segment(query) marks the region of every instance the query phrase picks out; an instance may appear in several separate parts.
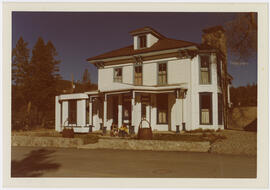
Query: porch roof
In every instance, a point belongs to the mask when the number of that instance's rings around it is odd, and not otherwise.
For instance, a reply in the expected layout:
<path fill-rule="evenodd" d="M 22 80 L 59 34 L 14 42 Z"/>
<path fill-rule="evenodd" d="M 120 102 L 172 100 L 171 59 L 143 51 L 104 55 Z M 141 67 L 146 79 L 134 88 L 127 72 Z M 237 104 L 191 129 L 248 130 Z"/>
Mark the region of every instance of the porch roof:
<path fill-rule="evenodd" d="M 115 93 L 119 92 L 119 93 L 128 91 L 132 91 L 137 92 L 135 91 L 144 92 L 149 91 L 154 93 L 156 92 L 169 91 L 179 89 L 187 89 L 187 83 L 178 83 L 180 84 L 176 84 L 164 86 L 138 86 L 130 85 L 126 84 L 124 88 L 114 89 L 108 89 L 100 91 L 102 93 Z"/>

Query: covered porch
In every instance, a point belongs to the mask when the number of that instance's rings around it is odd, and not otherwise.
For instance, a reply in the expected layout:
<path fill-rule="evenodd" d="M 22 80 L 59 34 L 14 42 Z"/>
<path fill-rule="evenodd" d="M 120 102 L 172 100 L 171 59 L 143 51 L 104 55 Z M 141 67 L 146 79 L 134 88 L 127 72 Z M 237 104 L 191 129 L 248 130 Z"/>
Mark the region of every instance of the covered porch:
<path fill-rule="evenodd" d="M 93 130 L 101 130 L 104 126 L 109 131 L 113 125 L 119 128 L 123 125 L 125 125 L 129 128 L 134 129 L 134 132 L 137 133 L 141 120 L 146 119 L 152 127 L 152 130 L 163 131 L 177 131 L 177 125 L 182 131 L 185 127 L 186 101 L 186 93 L 187 89 L 177 87 L 164 89 L 153 88 L 141 89 L 133 89 L 114 91 L 102 92 L 99 96 L 89 95 L 89 124 L 93 126 Z M 143 127 L 148 127 L 147 122 L 142 122 Z"/>

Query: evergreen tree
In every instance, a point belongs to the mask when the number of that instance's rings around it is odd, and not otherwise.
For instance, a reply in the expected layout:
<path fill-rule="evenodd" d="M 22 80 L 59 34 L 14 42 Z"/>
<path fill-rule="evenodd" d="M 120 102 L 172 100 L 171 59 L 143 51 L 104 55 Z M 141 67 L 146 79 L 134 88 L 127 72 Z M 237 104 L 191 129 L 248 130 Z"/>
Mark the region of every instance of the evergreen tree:
<path fill-rule="evenodd" d="M 20 37 L 17 43 L 15 48 L 13 48 L 12 53 L 12 80 L 16 86 L 24 86 L 25 84 L 25 79 L 27 76 L 27 71 L 29 63 L 29 50 L 27 47 L 28 43 L 24 41 L 22 37 Z"/>
<path fill-rule="evenodd" d="M 91 83 L 90 72 L 89 74 L 88 69 L 85 69 L 83 74 L 82 83 L 85 84 L 86 84 L 90 85 Z"/>
<path fill-rule="evenodd" d="M 56 88 L 57 82 L 60 78 L 59 74 L 57 73 L 59 70 L 58 66 L 60 62 L 54 58 L 58 55 L 54 46 L 50 40 L 46 45 L 41 37 L 37 40 L 32 52 L 32 57 L 30 63 L 30 73 L 32 82 L 31 85 L 31 96 L 33 99 L 33 104 L 37 109 L 40 116 L 44 121 L 47 112 L 54 108 L 54 98 L 57 93 L 57 89 Z"/>

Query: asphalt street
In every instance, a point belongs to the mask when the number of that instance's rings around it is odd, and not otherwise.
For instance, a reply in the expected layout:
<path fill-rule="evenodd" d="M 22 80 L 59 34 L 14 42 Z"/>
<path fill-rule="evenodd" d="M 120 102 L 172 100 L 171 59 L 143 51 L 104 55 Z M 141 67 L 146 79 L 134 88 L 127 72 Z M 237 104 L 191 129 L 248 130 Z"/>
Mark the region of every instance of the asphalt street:
<path fill-rule="evenodd" d="M 12 147 L 11 156 L 12 160 L 11 167 L 11 171 L 12 177 L 98 177 L 123 178 L 127 177 L 138 178 L 256 178 L 256 157 L 252 156 L 247 156 L 225 155 L 209 153 L 179 152 L 166 152 L 144 151 L 109 150 L 94 150 L 63 148 L 21 147 Z"/>

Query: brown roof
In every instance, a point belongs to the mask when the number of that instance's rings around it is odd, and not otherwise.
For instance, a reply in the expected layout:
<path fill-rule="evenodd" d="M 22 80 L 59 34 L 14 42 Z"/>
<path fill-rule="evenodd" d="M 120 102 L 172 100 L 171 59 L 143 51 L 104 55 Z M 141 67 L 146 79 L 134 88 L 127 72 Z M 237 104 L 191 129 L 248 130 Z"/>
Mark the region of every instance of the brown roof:
<path fill-rule="evenodd" d="M 145 27 L 134 30 L 130 32 L 129 33 L 134 36 L 135 35 L 139 34 L 150 33 L 157 37 L 157 38 L 162 39 L 163 39 L 167 38 L 152 28 L 147 26 Z"/>
<path fill-rule="evenodd" d="M 134 50 L 134 49 L 133 45 L 132 45 L 122 48 L 115 50 L 96 56 L 92 57 L 87 59 L 87 61 L 104 59 L 106 58 L 110 58 L 124 56 L 130 56 L 142 53 L 165 50 L 179 48 L 186 47 L 194 45 L 198 45 L 196 43 L 179 40 L 171 39 L 164 37 L 164 39 L 157 40 L 159 41 L 155 43 L 155 44 L 148 48 Z"/>

